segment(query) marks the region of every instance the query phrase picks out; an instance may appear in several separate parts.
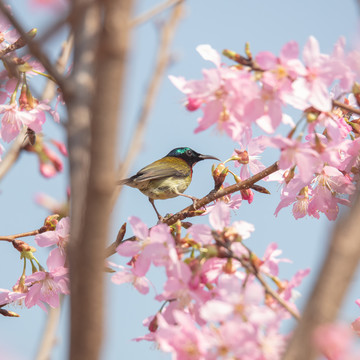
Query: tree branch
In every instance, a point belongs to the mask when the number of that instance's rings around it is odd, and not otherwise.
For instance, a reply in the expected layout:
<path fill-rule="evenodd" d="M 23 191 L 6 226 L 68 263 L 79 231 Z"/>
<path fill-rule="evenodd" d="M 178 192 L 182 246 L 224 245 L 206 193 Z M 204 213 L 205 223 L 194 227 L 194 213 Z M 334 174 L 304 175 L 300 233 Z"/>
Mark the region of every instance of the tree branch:
<path fill-rule="evenodd" d="M 164 11 L 168 8 L 177 5 L 185 0 L 167 0 L 165 2 L 155 6 L 154 8 L 150 10 L 145 13 L 140 15 L 131 21 L 131 26 L 135 27 L 140 25 L 148 21 L 152 18 Z"/>
<path fill-rule="evenodd" d="M 51 357 L 51 352 L 56 343 L 56 338 L 55 338 L 58 325 L 60 317 L 63 300 L 64 295 L 60 295 L 60 304 L 58 308 L 49 307 L 46 321 L 42 339 L 41 340 L 35 360 L 49 360 Z"/>
<path fill-rule="evenodd" d="M 339 107 L 345 110 L 349 111 L 358 115 L 360 115 L 360 109 L 352 107 L 353 106 L 348 105 L 336 100 L 333 100 L 332 103 L 334 107 Z"/>
<path fill-rule="evenodd" d="M 51 75 L 62 88 L 63 84 L 63 77 L 60 72 L 56 68 L 56 67 L 52 65 L 49 59 L 42 50 L 38 43 L 29 36 L 20 23 L 11 13 L 7 7 L 4 4 L 2 0 L 0 0 L 0 10 L 4 15 L 11 23 L 17 31 L 27 44 L 31 53 L 40 61 L 45 68 L 49 75 Z"/>
<path fill-rule="evenodd" d="M 111 209 L 111 198 L 114 190 L 115 178 L 115 155 L 118 115 L 123 93 L 125 70 L 129 33 L 129 22 L 133 0 L 78 0 L 73 2 L 75 51 L 74 67 L 72 76 L 73 82 L 66 96 L 69 112 L 69 138 L 71 173 L 71 239 L 69 246 L 71 300 L 71 333 L 70 360 L 94 360 L 99 358 L 103 334 L 104 292 L 104 259 Z"/>

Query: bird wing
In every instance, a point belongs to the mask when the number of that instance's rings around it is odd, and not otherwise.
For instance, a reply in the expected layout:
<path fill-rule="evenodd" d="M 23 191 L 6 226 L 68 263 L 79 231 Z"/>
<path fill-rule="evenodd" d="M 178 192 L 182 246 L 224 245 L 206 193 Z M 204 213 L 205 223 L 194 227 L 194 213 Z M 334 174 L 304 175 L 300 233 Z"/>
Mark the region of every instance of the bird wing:
<path fill-rule="evenodd" d="M 130 178 L 131 180 L 136 182 L 140 182 L 158 179 L 169 177 L 186 177 L 191 175 L 191 168 L 182 159 L 172 158 L 163 158 L 152 163 L 140 170 L 137 174 Z"/>

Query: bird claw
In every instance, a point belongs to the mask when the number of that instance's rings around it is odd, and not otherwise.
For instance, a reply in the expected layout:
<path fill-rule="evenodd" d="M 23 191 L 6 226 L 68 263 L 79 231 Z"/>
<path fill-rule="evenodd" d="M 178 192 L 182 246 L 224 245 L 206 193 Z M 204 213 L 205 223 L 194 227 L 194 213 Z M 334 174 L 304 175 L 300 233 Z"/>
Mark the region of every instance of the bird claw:
<path fill-rule="evenodd" d="M 164 217 L 160 216 L 158 216 L 158 220 L 157 225 L 158 225 L 162 223 L 164 223 L 165 220 Z"/>
<path fill-rule="evenodd" d="M 196 210 L 200 208 L 201 207 L 200 204 L 200 199 L 198 199 L 194 197 L 193 199 L 192 197 L 193 205 L 194 210 Z"/>

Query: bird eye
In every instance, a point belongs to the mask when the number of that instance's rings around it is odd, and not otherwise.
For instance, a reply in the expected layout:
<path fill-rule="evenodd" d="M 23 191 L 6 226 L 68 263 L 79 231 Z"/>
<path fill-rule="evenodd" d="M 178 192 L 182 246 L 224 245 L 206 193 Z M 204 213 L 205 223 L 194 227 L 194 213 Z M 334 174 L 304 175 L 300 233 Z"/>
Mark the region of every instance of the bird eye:
<path fill-rule="evenodd" d="M 187 150 L 186 153 L 188 156 L 192 156 L 192 151 L 191 150 Z"/>

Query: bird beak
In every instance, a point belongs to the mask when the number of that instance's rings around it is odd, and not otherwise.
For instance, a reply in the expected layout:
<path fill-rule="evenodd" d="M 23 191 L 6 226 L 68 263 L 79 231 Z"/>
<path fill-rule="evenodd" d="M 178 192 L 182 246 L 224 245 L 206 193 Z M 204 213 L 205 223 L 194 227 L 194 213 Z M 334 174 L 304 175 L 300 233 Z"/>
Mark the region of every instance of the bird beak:
<path fill-rule="evenodd" d="M 211 159 L 218 160 L 216 161 L 221 161 L 221 160 L 213 156 L 209 155 L 204 155 L 200 154 L 198 157 L 200 158 L 200 160 Z"/>

